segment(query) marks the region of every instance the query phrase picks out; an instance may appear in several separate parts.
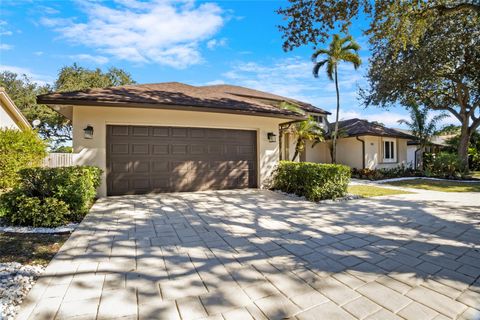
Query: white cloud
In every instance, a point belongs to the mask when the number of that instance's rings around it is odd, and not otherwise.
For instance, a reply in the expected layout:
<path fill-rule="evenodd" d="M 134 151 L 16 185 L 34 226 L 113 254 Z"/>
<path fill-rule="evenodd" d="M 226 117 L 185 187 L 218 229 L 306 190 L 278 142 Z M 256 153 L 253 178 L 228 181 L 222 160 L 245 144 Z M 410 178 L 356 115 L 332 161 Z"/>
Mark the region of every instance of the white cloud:
<path fill-rule="evenodd" d="M 8 30 L 7 25 L 8 27 L 8 23 L 4 20 L 0 20 L 0 36 L 11 36 L 13 34 L 12 31 Z"/>
<path fill-rule="evenodd" d="M 102 56 L 95 56 L 88 54 L 77 54 L 75 55 L 69 55 L 68 57 L 73 60 L 79 60 L 83 61 L 92 62 L 96 64 L 104 64 L 108 62 L 110 60 L 106 57 Z"/>
<path fill-rule="evenodd" d="M 4 51 L 9 50 L 10 50 L 14 47 L 11 45 L 2 43 L 1 45 L 0 43 L 0 50 Z"/>
<path fill-rule="evenodd" d="M 81 9 L 86 13 L 86 21 L 81 21 L 77 18 L 42 18 L 41 23 L 46 26 L 52 28 L 59 33 L 61 37 L 75 44 L 80 44 L 116 58 L 141 63 L 157 63 L 178 68 L 183 68 L 202 62 L 200 51 L 200 43 L 211 39 L 223 25 L 225 20 L 223 11 L 219 6 L 213 3 L 205 3 L 197 4 L 192 0 L 157 0 L 153 2 L 147 2 L 132 0 L 117 0 L 115 7 L 109 7 L 103 2 L 88 1 L 81 4 Z"/>
<path fill-rule="evenodd" d="M 37 51 L 33 53 L 33 54 L 37 56 L 41 56 L 45 53 L 42 51 Z"/>
<path fill-rule="evenodd" d="M 42 74 L 38 74 L 33 72 L 29 69 L 27 68 L 14 66 L 6 65 L 0 65 L 0 72 L 7 71 L 9 71 L 15 73 L 19 75 L 26 75 L 31 80 L 39 85 L 43 85 L 52 83 L 54 80 L 54 78 L 50 76 Z"/>
<path fill-rule="evenodd" d="M 212 39 L 207 42 L 207 48 L 211 50 L 212 50 L 219 47 L 225 47 L 227 44 L 227 40 L 226 38 L 222 38 L 220 39 Z"/>

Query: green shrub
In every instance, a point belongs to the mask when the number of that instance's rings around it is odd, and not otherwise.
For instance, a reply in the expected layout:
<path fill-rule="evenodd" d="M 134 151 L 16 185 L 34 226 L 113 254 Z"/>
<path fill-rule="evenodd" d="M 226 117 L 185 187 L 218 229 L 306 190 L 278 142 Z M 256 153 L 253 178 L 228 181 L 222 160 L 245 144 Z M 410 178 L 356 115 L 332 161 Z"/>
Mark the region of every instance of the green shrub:
<path fill-rule="evenodd" d="M 326 164 L 322 164 L 303 162 L 280 161 L 280 162 L 274 174 L 272 184 L 272 188 L 289 193 L 293 193 L 299 196 L 305 196 L 307 200 L 316 201 L 327 199 L 333 199 L 345 196 L 347 191 L 347 187 L 350 179 L 350 168 L 344 165 Z"/>
<path fill-rule="evenodd" d="M 1 205 L 4 217 L 9 223 L 25 225 L 31 223 L 35 226 L 52 226 L 71 221 L 79 221 L 87 214 L 96 194 L 96 189 L 100 183 L 101 170 L 95 167 L 81 166 L 74 167 L 50 168 L 29 168 L 19 171 L 20 178 L 19 186 L 5 194 L 0 199 Z M 32 209 L 35 205 L 39 209 Z"/>
<path fill-rule="evenodd" d="M 16 189 L 8 193 L 2 195 L 2 206 L 7 209 L 3 218 L 7 220 L 8 223 L 15 225 L 39 227 L 55 227 L 65 224 L 69 211 L 68 205 L 63 201 L 53 198 L 47 198 L 41 199 L 37 197 L 32 197 L 25 195 L 20 189 Z"/>
<path fill-rule="evenodd" d="M 460 161 L 457 154 L 442 152 L 432 157 L 431 161 L 426 168 L 426 174 L 429 176 L 434 176 L 436 177 L 453 179 L 462 177 Z"/>
<path fill-rule="evenodd" d="M 23 131 L 11 129 L 0 129 L 0 190 L 14 187 L 18 181 L 18 170 L 25 168 L 40 165 L 43 159 L 46 155 L 46 145 L 38 136 L 35 131 L 29 130 Z"/>
<path fill-rule="evenodd" d="M 366 168 L 364 169 L 360 169 L 352 168 L 352 177 L 359 179 L 378 180 L 394 178 L 405 177 L 410 177 L 421 176 L 424 174 L 420 171 L 407 166 L 403 165 L 398 166 L 394 168 L 370 169 Z"/>

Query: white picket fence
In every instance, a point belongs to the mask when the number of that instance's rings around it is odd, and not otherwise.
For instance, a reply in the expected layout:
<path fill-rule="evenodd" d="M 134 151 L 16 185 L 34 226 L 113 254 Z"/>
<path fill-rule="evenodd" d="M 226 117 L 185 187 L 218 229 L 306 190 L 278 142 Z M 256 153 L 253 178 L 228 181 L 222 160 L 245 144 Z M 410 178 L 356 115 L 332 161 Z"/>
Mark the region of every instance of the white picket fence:
<path fill-rule="evenodd" d="M 74 166 L 74 153 L 49 153 L 49 154 L 43 161 L 43 166 L 46 167 L 63 167 Z"/>

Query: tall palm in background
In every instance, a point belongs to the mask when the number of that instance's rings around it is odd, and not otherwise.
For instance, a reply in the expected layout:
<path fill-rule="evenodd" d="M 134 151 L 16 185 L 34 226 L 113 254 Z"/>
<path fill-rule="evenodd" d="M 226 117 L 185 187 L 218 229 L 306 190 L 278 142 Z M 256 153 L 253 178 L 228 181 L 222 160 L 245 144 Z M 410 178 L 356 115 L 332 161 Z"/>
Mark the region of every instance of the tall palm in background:
<path fill-rule="evenodd" d="M 437 130 L 437 123 L 448 116 L 445 114 L 441 114 L 434 116 L 429 121 L 429 109 L 424 107 L 423 108 L 414 103 L 413 103 L 408 106 L 410 120 L 406 120 L 404 119 L 398 120 L 398 123 L 406 125 L 411 132 L 416 138 L 419 143 L 419 147 L 415 153 L 415 163 L 417 156 L 416 158 L 417 151 L 421 150 L 425 150 L 425 147 L 431 144 L 432 137 L 436 134 Z M 416 162 L 414 165 L 416 169 L 418 164 Z M 421 162 L 419 166 L 424 166 Z"/>
<path fill-rule="evenodd" d="M 314 62 L 313 75 L 318 78 L 320 69 L 325 65 L 328 78 L 335 81 L 337 103 L 336 110 L 336 120 L 333 134 L 332 155 L 332 162 L 336 164 L 336 147 L 338 132 L 338 127 L 340 104 L 340 99 L 338 83 L 338 64 L 341 62 L 345 62 L 352 63 L 356 70 L 361 64 L 361 60 L 358 54 L 360 47 L 351 36 L 341 38 L 339 34 L 335 34 L 331 43 L 330 44 L 328 49 L 318 49 L 312 56 L 312 61 Z M 319 56 L 323 56 L 326 58 L 318 62 L 317 60 Z"/>

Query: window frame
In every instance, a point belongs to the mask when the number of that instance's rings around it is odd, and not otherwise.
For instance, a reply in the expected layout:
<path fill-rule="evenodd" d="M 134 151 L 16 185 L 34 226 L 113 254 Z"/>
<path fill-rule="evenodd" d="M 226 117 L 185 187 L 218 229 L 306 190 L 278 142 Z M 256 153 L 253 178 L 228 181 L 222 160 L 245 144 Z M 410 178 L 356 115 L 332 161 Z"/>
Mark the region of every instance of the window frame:
<path fill-rule="evenodd" d="M 397 142 L 395 138 L 383 138 L 382 141 L 382 158 L 384 163 L 396 163 L 397 161 Z M 386 148 L 387 142 L 389 146 L 389 155 L 388 159 L 386 156 L 387 154 L 387 150 Z M 391 155 L 392 151 L 393 153 L 393 158 Z"/>

